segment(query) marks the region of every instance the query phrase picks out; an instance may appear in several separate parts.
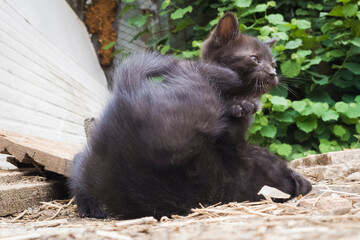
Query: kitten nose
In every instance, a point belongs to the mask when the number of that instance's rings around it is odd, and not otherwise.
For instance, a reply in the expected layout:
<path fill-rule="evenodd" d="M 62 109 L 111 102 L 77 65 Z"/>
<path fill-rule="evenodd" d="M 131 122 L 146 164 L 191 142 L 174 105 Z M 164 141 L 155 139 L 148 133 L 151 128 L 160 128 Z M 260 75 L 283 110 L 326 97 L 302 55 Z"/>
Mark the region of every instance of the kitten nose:
<path fill-rule="evenodd" d="M 270 71 L 269 74 L 270 77 L 275 77 L 277 75 L 275 71 Z"/>

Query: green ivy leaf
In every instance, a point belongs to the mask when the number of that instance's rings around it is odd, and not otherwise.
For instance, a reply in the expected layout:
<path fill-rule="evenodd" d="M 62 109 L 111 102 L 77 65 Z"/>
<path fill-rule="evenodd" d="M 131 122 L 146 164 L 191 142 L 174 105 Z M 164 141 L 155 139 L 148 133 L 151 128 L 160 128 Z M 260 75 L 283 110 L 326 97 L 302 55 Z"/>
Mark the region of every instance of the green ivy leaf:
<path fill-rule="evenodd" d="M 360 47 L 360 38 L 356 38 L 352 40 L 351 43 L 356 46 L 359 47 Z"/>
<path fill-rule="evenodd" d="M 170 46 L 168 45 L 166 45 L 162 47 L 161 50 L 161 54 L 165 54 L 170 50 Z"/>
<path fill-rule="evenodd" d="M 250 6 L 252 2 L 252 0 L 233 0 L 233 1 L 235 5 L 236 6 L 240 8 L 245 8 Z"/>
<path fill-rule="evenodd" d="M 336 49 L 332 50 L 326 53 L 327 56 L 335 57 L 336 58 L 345 56 L 345 54 L 343 50 L 339 49 Z"/>
<path fill-rule="evenodd" d="M 301 19 L 303 20 L 298 20 L 297 23 L 298 24 L 296 24 L 299 29 L 307 29 L 311 28 L 311 22 Z"/>
<path fill-rule="evenodd" d="M 350 50 L 348 50 L 347 54 L 349 57 L 352 56 L 356 55 L 360 55 L 360 47 L 355 46 L 351 46 Z"/>
<path fill-rule="evenodd" d="M 171 2 L 170 0 L 164 0 L 161 5 L 161 10 L 163 10 L 167 8 Z"/>
<path fill-rule="evenodd" d="M 360 134 L 360 120 L 358 120 L 355 126 L 356 130 L 356 132 Z"/>
<path fill-rule="evenodd" d="M 289 36 L 284 32 L 274 32 L 276 33 L 272 33 L 272 37 L 276 37 L 280 39 L 281 40 L 287 41 L 289 38 Z"/>
<path fill-rule="evenodd" d="M 340 137 L 341 137 L 346 134 L 346 130 L 343 126 L 339 125 L 335 125 L 333 128 L 333 132 L 335 136 Z"/>
<path fill-rule="evenodd" d="M 301 143 L 308 140 L 310 138 L 311 134 L 305 133 L 305 132 L 300 130 L 296 130 L 294 133 L 294 138 Z"/>
<path fill-rule="evenodd" d="M 111 42 L 103 47 L 106 51 L 107 50 L 115 46 L 116 42 L 114 41 Z"/>
<path fill-rule="evenodd" d="M 156 83 L 160 83 L 164 81 L 165 79 L 165 77 L 163 76 L 154 76 L 150 78 L 150 80 Z"/>
<path fill-rule="evenodd" d="M 285 46 L 286 49 L 293 49 L 297 48 L 302 45 L 302 40 L 300 39 L 295 39 L 295 40 L 287 42 Z"/>
<path fill-rule="evenodd" d="M 333 23 L 334 22 L 331 21 L 327 22 L 320 27 L 322 28 L 320 28 L 323 33 L 325 33 L 329 31 L 329 30 L 333 28 Z"/>
<path fill-rule="evenodd" d="M 329 77 L 324 75 L 323 76 L 323 77 L 319 79 L 317 79 L 313 76 L 311 76 L 312 81 L 315 83 L 319 85 L 324 85 L 328 83 L 329 79 Z"/>
<path fill-rule="evenodd" d="M 197 50 L 193 51 L 182 51 L 181 56 L 184 58 L 193 58 L 199 56 L 200 52 L 200 50 Z"/>
<path fill-rule="evenodd" d="M 274 25 L 283 24 L 284 22 L 284 17 L 280 14 L 271 14 L 265 17 L 268 21 L 270 23 Z"/>
<path fill-rule="evenodd" d="M 319 3 L 317 4 L 312 4 L 314 3 L 310 4 L 310 3 L 306 6 L 310 9 L 315 9 L 319 11 L 321 11 L 323 9 L 323 5 Z"/>
<path fill-rule="evenodd" d="M 305 62 L 307 62 L 305 63 L 307 64 L 302 66 L 302 70 L 306 70 L 307 69 L 313 65 L 319 64 L 322 60 L 322 57 L 321 56 L 318 56 L 314 57 L 315 58 L 308 60 L 307 58 Z"/>
<path fill-rule="evenodd" d="M 323 134 L 326 130 L 327 126 L 328 125 L 326 125 L 320 121 L 318 122 L 318 126 L 315 130 L 315 133 L 319 135 Z"/>
<path fill-rule="evenodd" d="M 357 4 L 347 4 L 345 5 L 344 5 L 342 9 L 342 13 L 343 13 L 345 17 L 350 17 L 356 14 L 358 10 L 358 8 Z"/>
<path fill-rule="evenodd" d="M 147 14 L 145 15 L 137 16 L 133 16 L 128 19 L 128 23 L 130 26 L 134 26 L 134 25 L 138 27 L 141 27 L 145 25 L 149 16 L 151 15 Z"/>
<path fill-rule="evenodd" d="M 337 5 L 328 13 L 329 16 L 333 16 L 340 17 L 344 16 L 343 11 L 343 6 Z"/>
<path fill-rule="evenodd" d="M 175 33 L 176 33 L 184 29 L 190 25 L 192 25 L 192 19 L 191 21 L 190 17 L 186 17 L 184 18 L 176 24 L 176 28 L 172 31 Z"/>
<path fill-rule="evenodd" d="M 311 106 L 306 106 L 308 107 L 305 107 L 305 109 L 299 113 L 303 116 L 308 116 L 312 114 L 313 113 L 312 110 Z"/>
<path fill-rule="evenodd" d="M 267 117 L 263 116 L 262 115 L 259 119 L 259 121 L 260 125 L 265 126 L 269 125 L 268 124 L 268 120 Z"/>
<path fill-rule="evenodd" d="M 190 4 L 188 7 L 184 8 L 179 8 L 174 12 L 170 15 L 170 18 L 174 20 L 178 19 L 183 18 L 184 15 L 189 12 L 191 13 L 193 9 L 193 8 Z"/>
<path fill-rule="evenodd" d="M 350 118 L 359 118 L 360 116 L 360 103 L 350 103 L 347 112 L 346 110 L 346 115 Z"/>
<path fill-rule="evenodd" d="M 262 137 L 259 133 L 255 133 L 257 134 L 254 134 L 248 137 L 249 142 L 252 144 L 259 145 L 263 144 L 263 143 L 265 139 L 266 138 Z"/>
<path fill-rule="evenodd" d="M 267 4 L 258 4 L 258 6 L 257 4 L 253 10 L 255 12 L 263 12 L 267 10 L 268 6 Z"/>
<path fill-rule="evenodd" d="M 357 118 L 349 118 L 348 116 L 344 115 L 340 115 L 340 117 L 341 121 L 345 123 L 345 124 L 352 125 L 356 124 L 357 120 Z"/>
<path fill-rule="evenodd" d="M 326 112 L 322 115 L 322 120 L 325 121 L 330 121 L 334 120 L 334 121 L 338 120 L 339 116 L 339 113 L 333 110 L 330 110 Z"/>
<path fill-rule="evenodd" d="M 253 134 L 257 132 L 263 128 L 261 125 L 255 123 L 253 124 L 249 127 L 249 131 L 252 135 Z"/>
<path fill-rule="evenodd" d="M 348 111 L 349 105 L 343 102 L 337 102 L 335 105 L 335 107 L 336 111 L 342 113 L 346 113 Z"/>
<path fill-rule="evenodd" d="M 356 96 L 354 100 L 356 103 L 360 103 L 360 95 Z"/>
<path fill-rule="evenodd" d="M 285 112 L 276 112 L 272 114 L 276 120 L 280 122 L 291 123 L 293 122 L 293 114 L 292 116 L 291 112 L 287 111 Z"/>
<path fill-rule="evenodd" d="M 273 104 L 272 109 L 274 111 L 283 112 L 289 107 L 288 102 L 284 97 L 274 96 L 273 96 L 270 101 Z"/>
<path fill-rule="evenodd" d="M 312 111 L 316 116 L 320 117 L 324 115 L 325 113 L 329 108 L 328 104 L 326 103 L 315 103 L 311 106 L 312 110 Z"/>
<path fill-rule="evenodd" d="M 321 153 L 325 153 L 333 151 L 338 151 L 343 149 L 338 145 L 339 144 L 335 141 L 331 141 L 331 142 L 326 139 L 320 139 L 320 142 L 319 149 Z"/>
<path fill-rule="evenodd" d="M 261 135 L 265 137 L 272 138 L 274 138 L 276 134 L 277 130 L 275 126 L 271 125 L 263 127 L 261 131 L 260 132 Z"/>
<path fill-rule="evenodd" d="M 336 20 L 333 24 L 333 25 L 338 26 L 342 25 L 344 22 L 341 20 Z"/>
<path fill-rule="evenodd" d="M 307 116 L 305 117 L 301 117 L 297 119 L 296 125 L 303 131 L 307 133 L 309 133 L 315 129 L 317 128 L 317 118 L 313 116 Z"/>
<path fill-rule="evenodd" d="M 257 12 L 262 12 L 266 11 L 267 7 L 268 8 L 267 4 L 259 4 L 255 6 L 255 8 L 248 9 L 248 10 L 241 14 L 241 17 L 244 17 Z"/>
<path fill-rule="evenodd" d="M 306 104 L 304 101 L 293 101 L 292 103 L 292 107 L 298 112 L 300 113 L 305 110 Z"/>
<path fill-rule="evenodd" d="M 281 156 L 286 157 L 290 156 L 291 152 L 292 154 L 292 149 L 291 145 L 287 144 L 279 144 L 277 148 L 277 153 Z"/>
<path fill-rule="evenodd" d="M 283 74 L 284 75 L 288 77 L 293 77 L 297 76 L 300 72 L 301 66 L 298 62 L 292 60 L 288 60 L 283 63 L 282 63 L 280 67 Z"/>
<path fill-rule="evenodd" d="M 260 34 L 263 36 L 268 36 L 271 32 L 271 27 L 266 25 L 266 26 L 261 27 L 260 30 Z"/>
<path fill-rule="evenodd" d="M 306 56 L 311 54 L 311 51 L 309 50 L 298 50 L 297 52 L 292 54 L 291 57 L 294 60 L 300 64 L 304 62 Z"/>
<path fill-rule="evenodd" d="M 275 7 L 276 6 L 276 2 L 274 1 L 268 1 L 267 4 L 268 6 Z"/>
<path fill-rule="evenodd" d="M 352 72 L 357 75 L 360 75 L 360 63 L 352 62 L 346 62 L 344 65 L 346 69 L 350 70 Z"/>

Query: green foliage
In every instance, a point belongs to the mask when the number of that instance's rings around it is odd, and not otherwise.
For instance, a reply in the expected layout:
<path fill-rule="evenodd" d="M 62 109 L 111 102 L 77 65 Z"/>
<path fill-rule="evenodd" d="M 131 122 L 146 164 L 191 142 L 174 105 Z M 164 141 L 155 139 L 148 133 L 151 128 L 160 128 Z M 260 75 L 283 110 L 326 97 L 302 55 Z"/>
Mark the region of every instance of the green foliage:
<path fill-rule="evenodd" d="M 263 110 L 255 114 L 254 123 L 249 127 L 248 138 L 250 142 L 268 147 L 273 152 L 290 160 L 312 154 L 340 150 L 344 148 L 360 147 L 360 19 L 359 2 L 355 0 L 323 0 L 301 1 L 219 0 L 212 1 L 202 0 L 191 1 L 175 0 L 164 0 L 161 4 L 161 10 L 160 15 L 168 19 L 170 27 L 161 37 L 149 41 L 149 45 L 164 54 L 169 53 L 177 55 L 181 58 L 195 58 L 199 57 L 202 44 L 212 28 L 216 25 L 223 14 L 228 11 L 236 12 L 240 25 L 240 31 L 253 35 L 264 41 L 275 36 L 281 40 L 273 47 L 273 53 L 278 65 L 278 73 L 283 82 L 279 88 L 271 90 L 271 94 L 265 94 L 262 98 Z M 129 20 L 129 24 L 135 26 L 145 26 L 147 20 L 151 15 L 147 14 Z M 131 0 L 127 0 L 128 4 L 133 4 Z"/>
<path fill-rule="evenodd" d="M 341 150 L 353 146 L 358 140 L 356 136 L 360 131 L 360 103 L 353 103 L 339 102 L 330 107 L 328 103 L 316 102 L 306 99 L 299 101 L 292 101 L 275 96 L 266 93 L 262 98 L 263 110 L 259 112 L 255 115 L 254 122 L 250 128 L 248 134 L 248 138 L 251 143 L 268 146 L 271 151 L 289 159 L 292 159 L 306 156 L 310 154 Z M 287 106 L 284 111 L 284 102 Z M 346 118 L 346 122 L 342 121 Z"/>

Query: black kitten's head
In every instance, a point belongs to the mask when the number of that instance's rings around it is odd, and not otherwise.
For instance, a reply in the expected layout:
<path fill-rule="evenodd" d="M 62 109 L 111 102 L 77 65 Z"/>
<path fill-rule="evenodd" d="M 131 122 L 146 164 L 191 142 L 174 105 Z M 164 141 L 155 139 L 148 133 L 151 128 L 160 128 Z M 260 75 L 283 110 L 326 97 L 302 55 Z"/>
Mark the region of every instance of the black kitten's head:
<path fill-rule="evenodd" d="M 203 61 L 214 63 L 227 67 L 238 73 L 243 83 L 241 91 L 246 91 L 241 94 L 247 93 L 253 97 L 257 97 L 268 91 L 279 82 L 276 73 L 276 64 L 274 59 L 271 54 L 271 48 L 279 39 L 271 39 L 265 42 L 262 42 L 256 38 L 239 32 L 238 20 L 234 14 L 230 13 L 226 13 L 220 20 L 218 24 L 204 43 L 202 54 Z M 233 94 L 236 94 L 236 88 Z"/>

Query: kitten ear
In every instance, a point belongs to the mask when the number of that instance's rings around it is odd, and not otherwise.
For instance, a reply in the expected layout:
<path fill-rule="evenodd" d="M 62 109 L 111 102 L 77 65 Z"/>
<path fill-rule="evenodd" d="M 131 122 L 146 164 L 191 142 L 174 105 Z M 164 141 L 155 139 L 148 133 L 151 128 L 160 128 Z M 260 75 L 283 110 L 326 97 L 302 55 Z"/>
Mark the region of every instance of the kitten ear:
<path fill-rule="evenodd" d="M 233 13 L 229 12 L 227 12 L 220 20 L 213 32 L 211 37 L 212 37 L 215 42 L 215 44 L 219 46 L 227 43 L 231 40 L 237 35 L 239 31 L 239 27 L 237 18 Z"/>
<path fill-rule="evenodd" d="M 279 39 L 275 37 L 276 38 L 272 38 L 264 42 L 264 43 L 270 47 L 270 48 L 274 47 L 272 46 L 279 41 Z"/>

